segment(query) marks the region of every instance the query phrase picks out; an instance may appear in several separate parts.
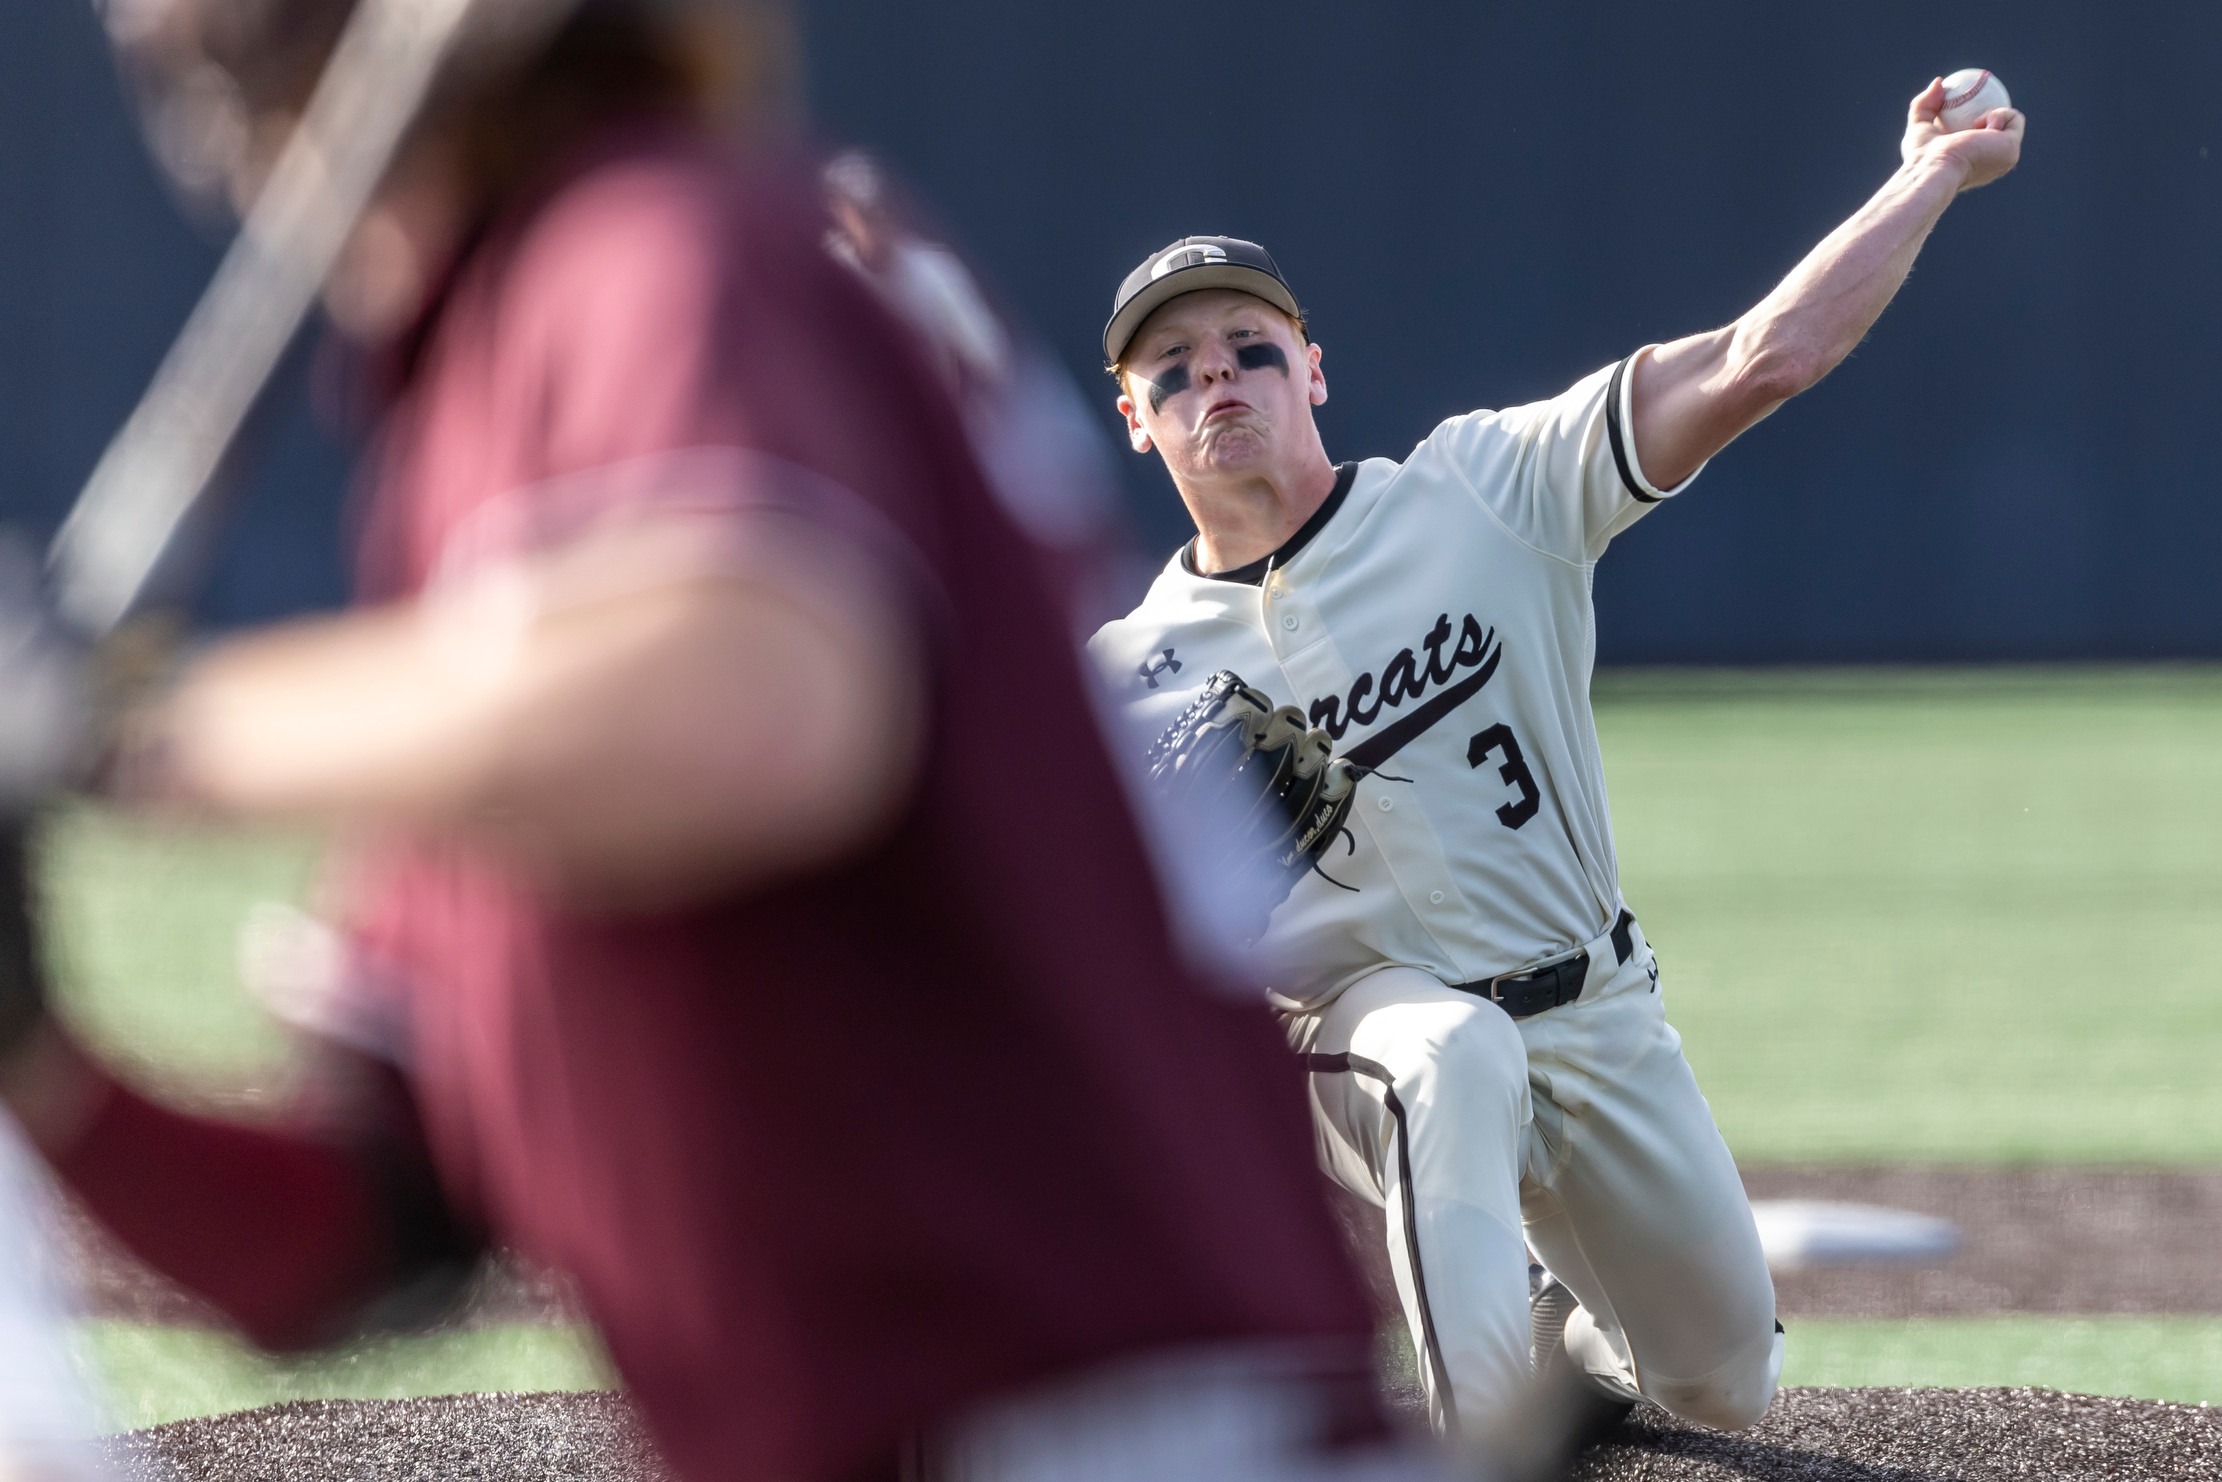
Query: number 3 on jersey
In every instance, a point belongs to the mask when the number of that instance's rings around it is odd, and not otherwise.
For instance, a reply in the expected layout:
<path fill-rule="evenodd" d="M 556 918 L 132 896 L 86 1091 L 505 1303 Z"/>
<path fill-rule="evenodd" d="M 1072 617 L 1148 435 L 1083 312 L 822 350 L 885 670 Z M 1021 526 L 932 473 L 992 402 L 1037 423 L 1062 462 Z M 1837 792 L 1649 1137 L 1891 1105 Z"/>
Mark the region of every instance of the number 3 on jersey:
<path fill-rule="evenodd" d="M 1470 740 L 1466 756 L 1471 767 L 1478 769 L 1493 752 L 1501 752 L 1504 759 L 1498 770 L 1503 782 L 1519 791 L 1519 800 L 1505 803 L 1495 810 L 1500 822 L 1509 829 L 1517 830 L 1534 817 L 1540 806 L 1539 790 L 1524 760 L 1518 743 L 1508 724 L 1498 723 L 1476 734 Z"/>

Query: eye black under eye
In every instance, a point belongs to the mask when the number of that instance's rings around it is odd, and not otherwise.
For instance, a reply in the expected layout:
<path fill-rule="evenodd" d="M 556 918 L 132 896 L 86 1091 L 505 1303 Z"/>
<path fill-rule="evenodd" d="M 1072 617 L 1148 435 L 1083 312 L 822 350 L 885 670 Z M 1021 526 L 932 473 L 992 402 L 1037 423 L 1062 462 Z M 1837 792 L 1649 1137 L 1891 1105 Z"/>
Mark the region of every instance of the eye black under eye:
<path fill-rule="evenodd" d="M 1176 364 L 1159 374 L 1150 384 L 1149 399 L 1153 413 L 1160 411 L 1165 401 L 1170 397 L 1188 389 L 1191 383 L 1190 372 L 1184 364 Z"/>
<path fill-rule="evenodd" d="M 1244 371 L 1268 367 L 1276 368 L 1286 377 L 1290 372 L 1287 357 L 1280 347 L 1270 342 L 1239 346 L 1235 355 L 1238 367 Z"/>

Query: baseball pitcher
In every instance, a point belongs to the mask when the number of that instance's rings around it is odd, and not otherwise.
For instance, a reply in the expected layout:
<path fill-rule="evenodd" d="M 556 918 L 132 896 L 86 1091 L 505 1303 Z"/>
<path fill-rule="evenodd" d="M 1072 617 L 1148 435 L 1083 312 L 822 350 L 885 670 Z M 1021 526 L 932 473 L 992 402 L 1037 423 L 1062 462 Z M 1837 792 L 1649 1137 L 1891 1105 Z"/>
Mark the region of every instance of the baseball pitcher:
<path fill-rule="evenodd" d="M 1738 1173 L 1664 1013 L 1656 958 L 1621 893 L 1589 688 L 1594 649 L 1592 572 L 1614 535 L 1685 489 L 1715 452 L 1833 369 L 1877 320 L 1952 199 L 2014 168 L 2025 121 L 2004 107 L 1955 132 L 1943 126 L 1941 82 L 1912 99 L 1897 173 L 1754 308 L 1729 326 L 1637 350 L 1542 403 L 1445 420 L 1403 460 L 1330 461 L 1311 415 L 1329 389 L 1296 297 L 1262 247 L 1227 237 L 1188 237 L 1153 255 L 1121 283 L 1104 339 L 1132 447 L 1160 453 L 1197 528 L 1132 614 L 1101 629 L 1091 652 L 1153 745 L 1148 764 L 1171 798 L 1234 795 L 1258 802 L 1219 825 L 1240 835 L 1224 855 L 1285 893 L 1259 935 L 1275 1002 L 1307 1067 L 1322 1158 L 1335 1180 L 1385 1209 L 1389 1257 L 1437 1423 L 1470 1430 L 1502 1419 L 1539 1370 L 1611 1414 L 1642 1397 L 1713 1427 L 1746 1427 L 1767 1410 L 1783 1360 L 1771 1282 Z"/>

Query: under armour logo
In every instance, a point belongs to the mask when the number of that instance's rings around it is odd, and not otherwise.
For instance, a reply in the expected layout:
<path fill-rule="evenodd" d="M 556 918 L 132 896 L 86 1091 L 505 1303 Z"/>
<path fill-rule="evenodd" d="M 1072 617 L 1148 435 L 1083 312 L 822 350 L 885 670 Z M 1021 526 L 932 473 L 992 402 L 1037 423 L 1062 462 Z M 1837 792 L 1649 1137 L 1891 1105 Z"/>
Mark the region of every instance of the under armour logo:
<path fill-rule="evenodd" d="M 1146 683 L 1149 689 L 1154 690 L 1160 687 L 1157 676 L 1169 671 L 1177 674 L 1183 667 L 1180 661 L 1174 658 L 1174 648 L 1163 649 L 1161 658 L 1145 662 L 1138 667 L 1138 674 Z"/>

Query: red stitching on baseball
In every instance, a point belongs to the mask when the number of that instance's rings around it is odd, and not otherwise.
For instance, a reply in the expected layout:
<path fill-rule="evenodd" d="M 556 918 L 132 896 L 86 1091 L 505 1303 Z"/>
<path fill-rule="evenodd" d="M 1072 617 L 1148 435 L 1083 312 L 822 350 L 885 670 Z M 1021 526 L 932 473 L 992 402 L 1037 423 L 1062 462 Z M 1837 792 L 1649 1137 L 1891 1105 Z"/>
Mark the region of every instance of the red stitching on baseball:
<path fill-rule="evenodd" d="M 1987 69 L 1982 71 L 1975 81 L 1964 91 L 1957 95 L 1948 95 L 1944 102 L 1944 109 L 1948 111 L 1958 107 L 1976 96 L 1993 76 Z"/>

